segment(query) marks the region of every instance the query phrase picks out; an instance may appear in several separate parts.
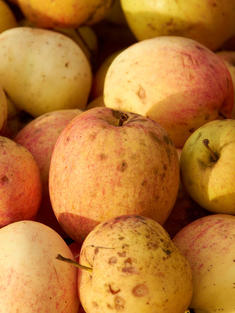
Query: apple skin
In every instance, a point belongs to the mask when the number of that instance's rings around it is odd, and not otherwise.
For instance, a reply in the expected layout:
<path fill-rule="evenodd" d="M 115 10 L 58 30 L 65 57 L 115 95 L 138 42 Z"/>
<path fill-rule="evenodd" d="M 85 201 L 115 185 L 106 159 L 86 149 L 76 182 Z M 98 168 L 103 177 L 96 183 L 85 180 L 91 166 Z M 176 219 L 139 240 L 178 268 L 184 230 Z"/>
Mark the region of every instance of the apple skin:
<path fill-rule="evenodd" d="M 47 28 L 51 28 L 57 26 L 65 27 L 74 28 L 81 25 L 91 25 L 98 22 L 103 19 L 108 12 L 112 4 L 113 0 L 78 0 L 52 0 L 45 0 L 42 2 L 38 2 L 38 0 L 17 0 L 17 3 L 25 16 L 39 27 Z"/>
<path fill-rule="evenodd" d="M 182 181 L 189 195 L 202 207 L 212 212 L 219 213 L 235 214 L 235 194 L 234 190 L 235 172 L 235 119 L 225 119 L 212 121 L 202 126 L 191 135 L 186 142 L 182 150 L 180 161 L 181 173 Z M 213 160 L 212 155 L 210 151 L 203 142 L 205 139 L 209 141 L 209 147 L 217 156 L 218 160 Z"/>
<path fill-rule="evenodd" d="M 228 38 L 235 34 L 234 28 L 235 24 L 235 5 L 234 1 L 228 0 L 207 0 L 199 2 L 194 0 L 179 0 L 175 1 L 163 0 L 159 1 L 139 0 L 138 2 L 134 0 L 121 0 L 121 4 L 128 24 L 138 40 L 142 40 L 159 36 L 169 36 L 173 35 L 191 38 L 205 45 L 210 49 L 214 51 L 218 49 Z"/>
<path fill-rule="evenodd" d="M 195 41 L 187 38 L 170 36 L 164 36 L 141 41 L 128 47 L 123 51 L 114 59 L 107 72 L 104 85 L 104 101 L 106 106 L 114 109 L 127 111 L 137 113 L 152 118 L 164 127 L 170 135 L 173 142 L 177 148 L 182 148 L 186 140 L 194 130 L 209 121 L 221 118 L 221 115 L 230 118 L 233 106 L 233 85 L 231 76 L 224 62 L 214 53 L 202 45 Z"/>
<path fill-rule="evenodd" d="M 213 214 L 208 216 L 200 218 L 189 224 L 177 233 L 173 241 L 190 263 L 193 276 L 193 297 L 189 308 L 193 308 L 195 313 L 213 313 L 222 312 L 229 313 L 234 312 L 235 306 L 234 287 L 235 263 L 235 244 L 234 240 L 235 236 L 235 216 L 226 214 Z"/>
<path fill-rule="evenodd" d="M 0 264 L 1 268 L 0 281 L 1 290 L 0 294 L 1 312 L 42 313 L 78 313 L 79 304 L 79 300 L 77 292 L 77 269 L 73 266 L 57 260 L 56 256 L 60 254 L 67 258 L 73 258 L 71 251 L 62 238 L 52 229 L 40 223 L 33 221 L 19 221 L 6 226 L 0 229 L 0 243 L 1 247 Z"/>
<path fill-rule="evenodd" d="M 225 51 L 223 50 L 216 53 L 225 63 L 229 71 L 232 78 L 233 85 L 234 89 L 234 104 L 232 114 L 232 118 L 235 119 L 235 51 Z"/>
<path fill-rule="evenodd" d="M 59 135 L 69 122 L 78 115 L 82 113 L 82 111 L 78 109 L 70 109 L 66 110 L 59 110 L 46 113 L 34 119 L 23 127 L 17 134 L 13 140 L 28 149 L 32 154 L 38 165 L 40 172 L 42 184 L 42 201 L 36 217 L 36 220 L 49 226 L 58 232 L 61 236 L 65 237 L 67 235 L 62 230 L 57 220 L 51 207 L 51 204 L 49 196 L 48 180 L 51 157 L 54 146 Z"/>
<path fill-rule="evenodd" d="M 176 149 L 172 143 L 167 133 L 159 124 L 152 120 L 136 114 L 117 111 L 104 107 L 97 107 L 84 112 L 70 122 L 62 132 L 57 141 L 52 156 L 49 175 L 49 189 L 53 210 L 60 224 L 67 234 L 77 242 L 81 242 L 85 237 L 98 223 L 121 214 L 137 214 L 151 217 L 161 223 L 166 220 L 175 202 L 179 185 L 179 162 Z"/>
<path fill-rule="evenodd" d="M 40 174 L 38 166 L 31 153 L 23 146 L 6 137 L 0 136 L 0 227 L 2 227 L 17 221 L 29 219 L 33 219 L 36 215 L 40 205 L 42 193 Z"/>
<path fill-rule="evenodd" d="M 78 289 L 81 303 L 87 313 L 97 313 L 120 312 L 127 313 L 131 312 L 142 313 L 156 312 L 161 313 L 183 313 L 187 309 L 192 297 L 192 276 L 190 267 L 187 260 L 173 243 L 166 231 L 155 221 L 147 217 L 132 215 L 125 215 L 108 220 L 96 226 L 85 239 L 82 245 L 80 256 L 80 264 L 87 266 L 92 268 L 92 272 L 81 270 L 78 271 Z"/>

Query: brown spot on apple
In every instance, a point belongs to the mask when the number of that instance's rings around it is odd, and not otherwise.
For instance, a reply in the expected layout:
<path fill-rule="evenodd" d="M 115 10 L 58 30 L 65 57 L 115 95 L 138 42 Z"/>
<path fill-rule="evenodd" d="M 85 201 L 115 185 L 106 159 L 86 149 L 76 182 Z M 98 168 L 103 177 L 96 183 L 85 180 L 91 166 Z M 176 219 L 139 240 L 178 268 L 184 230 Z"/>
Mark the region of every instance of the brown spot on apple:
<path fill-rule="evenodd" d="M 114 257 L 110 257 L 108 261 L 109 264 L 116 264 L 117 262 L 117 257 L 113 256 Z"/>
<path fill-rule="evenodd" d="M 146 296 L 149 292 L 148 287 L 144 284 L 139 284 L 135 286 L 132 290 L 133 295 L 136 297 L 142 297 Z"/>
<path fill-rule="evenodd" d="M 98 307 L 98 303 L 96 301 L 92 301 L 92 305 L 95 307 Z"/>
<path fill-rule="evenodd" d="M 112 294 L 116 294 L 120 292 L 121 290 L 120 289 L 116 289 L 112 288 L 111 284 L 109 284 L 109 290 Z"/>
<path fill-rule="evenodd" d="M 8 177 L 5 175 L 1 177 L 0 181 L 1 185 L 4 185 L 8 183 L 9 181 Z"/>
<path fill-rule="evenodd" d="M 118 165 L 117 168 L 118 171 L 123 172 L 127 169 L 128 165 L 126 161 L 122 161 L 121 164 Z"/>
<path fill-rule="evenodd" d="M 103 153 L 100 153 L 102 154 L 98 154 L 100 155 L 98 156 L 100 160 L 104 160 L 107 159 L 107 155 Z"/>
<path fill-rule="evenodd" d="M 119 311 L 123 310 L 125 306 L 125 301 L 122 297 L 118 296 L 117 295 L 114 299 L 114 305 L 116 310 Z"/>
<path fill-rule="evenodd" d="M 139 98 L 143 100 L 144 99 L 146 98 L 146 92 L 144 88 L 140 85 L 138 90 L 137 93 L 136 93 Z"/>
<path fill-rule="evenodd" d="M 123 257 L 127 256 L 126 255 L 126 252 L 124 251 L 122 252 L 117 252 L 118 256 Z"/>

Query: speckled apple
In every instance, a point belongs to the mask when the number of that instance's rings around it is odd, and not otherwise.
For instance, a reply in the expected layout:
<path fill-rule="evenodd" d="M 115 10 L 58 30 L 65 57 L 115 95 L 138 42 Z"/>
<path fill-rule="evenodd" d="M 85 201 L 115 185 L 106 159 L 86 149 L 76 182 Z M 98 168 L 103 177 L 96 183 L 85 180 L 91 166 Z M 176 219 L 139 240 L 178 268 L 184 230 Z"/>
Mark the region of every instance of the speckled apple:
<path fill-rule="evenodd" d="M 21 145 L 16 143 L 12 140 L 2 136 L 0 138 L 0 227 L 1 227 L 13 222 L 25 219 L 31 219 L 35 217 L 40 206 L 42 190 L 41 185 L 41 181 L 39 169 L 37 164 L 31 153 L 26 148 Z"/>
<path fill-rule="evenodd" d="M 78 276 L 78 289 L 81 302 L 84 309 L 87 313 L 97 313 L 120 312 L 127 313 L 131 312 L 142 313 L 184 313 L 190 303 L 192 295 L 192 275 L 190 266 L 187 260 L 172 241 L 167 233 L 160 224 L 153 220 L 145 217 L 133 215 L 131 216 L 120 216 L 102 223 L 92 230 L 83 243 L 80 254 L 79 263 L 91 268 L 91 272 L 79 269 Z"/>
<path fill-rule="evenodd" d="M 171 211 L 176 199 L 179 186 L 179 161 L 176 149 L 172 143 L 167 133 L 157 122 L 137 114 L 120 112 L 104 107 L 97 107 L 84 112 L 72 120 L 65 128 L 60 135 L 53 150 L 49 175 L 49 189 L 52 206 L 59 223 L 70 237 L 79 242 L 83 240 L 86 236 L 98 223 L 121 214 L 138 214 L 151 217 L 161 223 L 165 221 Z"/>

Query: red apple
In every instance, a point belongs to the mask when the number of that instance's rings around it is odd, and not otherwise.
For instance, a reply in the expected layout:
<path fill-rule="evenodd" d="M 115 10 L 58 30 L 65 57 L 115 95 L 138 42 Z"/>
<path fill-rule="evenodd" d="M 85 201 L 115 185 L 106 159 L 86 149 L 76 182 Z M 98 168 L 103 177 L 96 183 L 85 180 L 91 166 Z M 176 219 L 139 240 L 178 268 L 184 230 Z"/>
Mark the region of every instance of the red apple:
<path fill-rule="evenodd" d="M 41 205 L 36 216 L 36 220 L 45 224 L 53 228 L 63 236 L 65 236 L 65 234 L 60 227 L 52 209 L 49 197 L 48 182 L 49 171 L 51 156 L 54 146 L 59 135 L 66 125 L 75 117 L 83 111 L 76 109 L 69 109 L 67 110 L 59 110 L 46 113 L 36 118 L 30 122 L 23 128 L 19 131 L 14 140 L 28 149 L 34 157 L 39 167 L 42 181 L 43 192 Z"/>
<path fill-rule="evenodd" d="M 105 107 L 97 107 L 84 112 L 71 121 L 62 132 L 57 141 L 52 156 L 49 177 L 49 189 L 53 209 L 59 222 L 67 234 L 77 242 L 82 241 L 89 232 L 101 221 L 123 214 L 137 214 L 151 217 L 161 223 L 167 219 L 175 202 L 179 185 L 179 162 L 176 149 L 172 143 L 166 131 L 156 122 L 140 115 L 113 110 Z"/>

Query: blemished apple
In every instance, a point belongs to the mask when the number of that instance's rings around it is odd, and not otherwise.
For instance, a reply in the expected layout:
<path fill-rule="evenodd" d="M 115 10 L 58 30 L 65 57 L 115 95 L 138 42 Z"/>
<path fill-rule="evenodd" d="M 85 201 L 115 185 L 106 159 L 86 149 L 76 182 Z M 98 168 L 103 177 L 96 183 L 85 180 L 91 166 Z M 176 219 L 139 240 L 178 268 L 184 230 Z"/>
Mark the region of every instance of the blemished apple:
<path fill-rule="evenodd" d="M 234 189 L 235 173 L 235 119 L 226 119 L 224 120 L 217 120 L 209 122 L 198 129 L 188 138 L 182 150 L 180 161 L 181 173 L 182 181 L 188 193 L 199 205 L 208 210 L 215 213 L 220 213 L 235 214 L 235 193 Z"/>
<path fill-rule="evenodd" d="M 121 214 L 138 214 L 151 217 L 160 223 L 164 223 L 168 216 L 175 202 L 179 185 L 179 162 L 176 150 L 167 133 L 159 124 L 152 120 L 137 114 L 121 112 L 104 107 L 97 107 L 84 112 L 71 121 L 62 132 L 57 141 L 52 154 L 49 176 L 49 187 L 51 203 L 55 214 L 64 231 L 73 239 L 78 242 L 83 241 L 86 236 L 98 223 Z"/>
<path fill-rule="evenodd" d="M 155 120 L 165 128 L 169 134 L 173 142 L 177 148 L 182 148 L 187 138 L 199 127 L 209 121 L 226 117 L 231 117 L 233 106 L 233 85 L 231 76 L 224 62 L 214 53 L 204 46 L 193 40 L 187 38 L 170 36 L 165 36 L 141 41 L 128 47 L 123 51 L 114 59 L 107 72 L 104 85 L 104 101 L 106 106 L 115 109 L 137 113 Z"/>
<path fill-rule="evenodd" d="M 128 23 L 135 36 L 140 40 L 142 40 L 159 36 L 166 36 L 173 35 L 191 38 L 200 42 L 212 50 L 216 50 L 229 38 L 233 35 L 235 35 L 235 2 L 230 0 L 208 0 L 199 2 L 194 0 L 179 0 L 175 1 L 163 0 L 159 1 L 139 0 L 121 0 L 122 8 Z"/>
<path fill-rule="evenodd" d="M 226 214 L 214 214 L 200 218 L 189 224 L 177 233 L 172 240 L 189 262 L 192 270 L 193 280 L 193 294 L 190 308 L 194 309 L 194 313 L 213 313 L 222 312 L 229 313 L 234 312 L 235 306 L 234 287 L 235 265 L 235 240 L 235 216 Z"/>
<path fill-rule="evenodd" d="M 43 224 L 33 221 L 19 221 L 6 226 L 0 229 L 0 243 L 1 247 L 0 260 L 0 265 L 1 269 L 0 276 L 0 294 L 1 312 L 12 312 L 30 313 L 34 312 L 47 313 L 78 313 L 79 301 L 77 290 L 77 269 L 71 265 L 63 263 L 56 259 L 57 254 L 62 254 L 68 258 L 73 258 L 71 251 L 62 238 L 53 230 Z"/>
<path fill-rule="evenodd" d="M 233 118 L 235 119 L 235 51 L 225 51 L 223 50 L 216 53 L 218 56 L 222 58 L 226 65 L 231 75 L 234 89 L 234 104 L 233 108 L 232 117 Z"/>
<path fill-rule="evenodd" d="M 0 227 L 2 227 L 16 221 L 27 219 L 33 219 L 37 213 L 40 205 L 42 192 L 40 175 L 38 166 L 31 153 L 23 146 L 6 137 L 0 136 Z"/>
<path fill-rule="evenodd" d="M 36 220 L 45 224 L 56 230 L 60 235 L 65 236 L 60 227 L 52 209 L 49 197 L 48 181 L 51 156 L 57 139 L 62 131 L 70 121 L 78 115 L 82 113 L 82 111 L 78 109 L 70 109 L 66 110 L 59 110 L 46 113 L 34 119 L 23 127 L 17 134 L 14 139 L 14 141 L 20 144 L 29 150 L 33 156 L 38 165 L 40 172 L 42 184 L 42 199 L 40 207 L 35 218 Z"/>
<path fill-rule="evenodd" d="M 129 216 L 125 215 L 114 218 L 101 223 L 92 230 L 83 242 L 81 249 L 79 263 L 90 268 L 92 271 L 78 270 L 78 290 L 82 306 L 87 313 L 96 313 L 100 312 L 107 313 L 113 311 L 127 313 L 131 312 L 142 313 L 156 312 L 161 313 L 184 313 L 190 303 L 192 295 L 192 276 L 190 267 L 187 260 L 172 241 L 167 233 L 160 224 L 149 218 L 133 215 Z"/>

